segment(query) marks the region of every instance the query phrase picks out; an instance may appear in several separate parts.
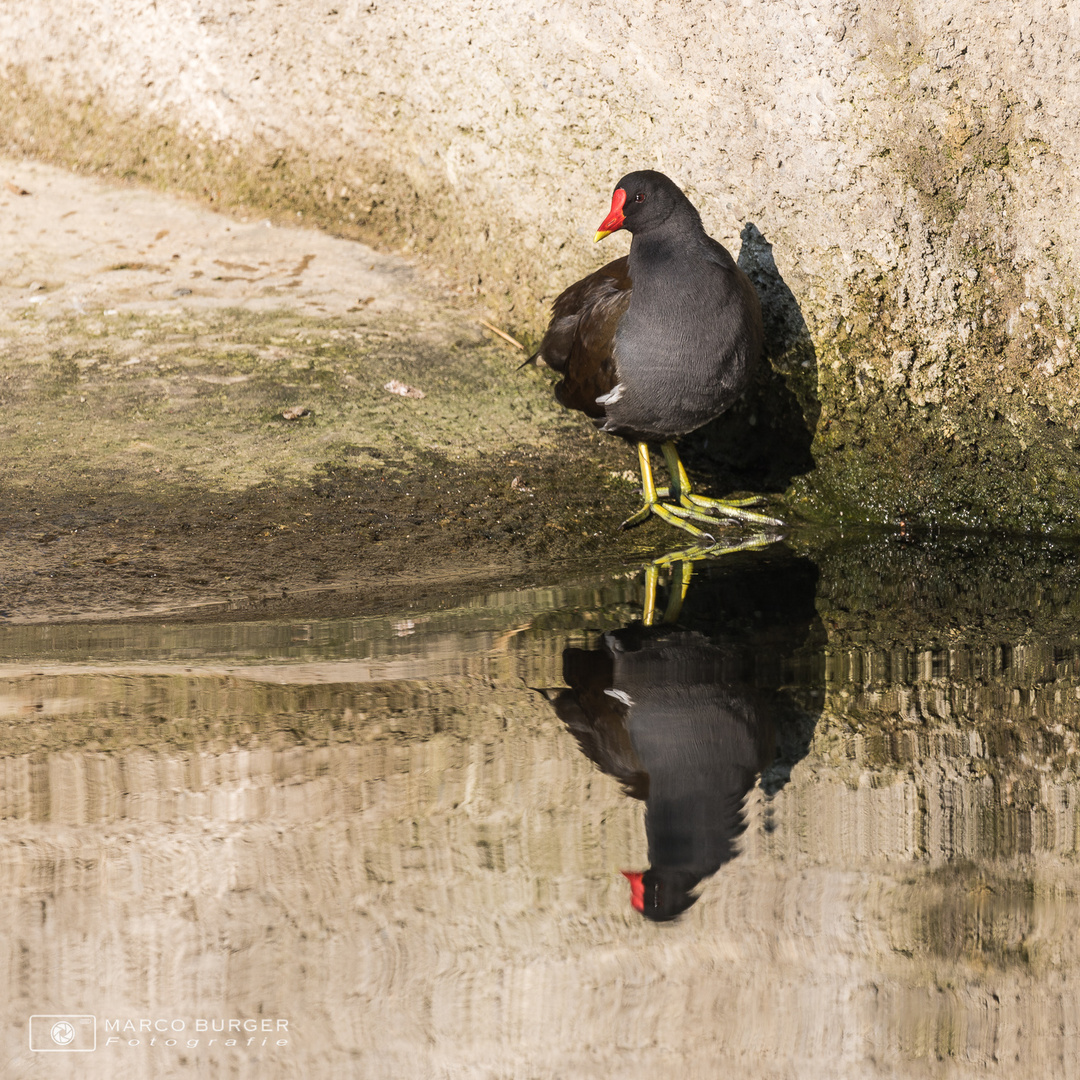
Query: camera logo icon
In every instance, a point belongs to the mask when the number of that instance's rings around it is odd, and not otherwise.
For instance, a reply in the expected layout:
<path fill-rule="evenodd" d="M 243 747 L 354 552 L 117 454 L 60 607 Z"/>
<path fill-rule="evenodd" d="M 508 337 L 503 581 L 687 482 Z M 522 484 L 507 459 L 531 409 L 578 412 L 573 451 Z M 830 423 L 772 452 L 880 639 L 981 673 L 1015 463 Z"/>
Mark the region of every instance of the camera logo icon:
<path fill-rule="evenodd" d="M 88 1052 L 96 1049 L 96 1017 L 84 1014 L 50 1015 L 37 1014 L 29 1017 L 29 1047 L 32 1052 Z"/>
<path fill-rule="evenodd" d="M 54 1042 L 61 1047 L 66 1047 L 74 1040 L 76 1033 L 74 1026 L 67 1020 L 56 1021 L 50 1030 L 50 1034 Z"/>

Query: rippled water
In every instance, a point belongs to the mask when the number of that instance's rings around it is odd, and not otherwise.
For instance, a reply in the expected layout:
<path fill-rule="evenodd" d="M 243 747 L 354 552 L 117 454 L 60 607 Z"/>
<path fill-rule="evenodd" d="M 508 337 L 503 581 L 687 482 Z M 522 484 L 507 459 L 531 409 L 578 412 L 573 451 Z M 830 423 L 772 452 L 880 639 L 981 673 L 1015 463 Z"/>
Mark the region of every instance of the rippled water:
<path fill-rule="evenodd" d="M 0 888 L 7 913 L 0 968 L 5 997 L 5 1076 L 559 1078 L 637 1075 L 776 1077 L 1080 1076 L 1078 733 L 1080 729 L 1080 574 L 1076 550 L 1032 541 L 889 537 L 823 544 L 799 553 L 780 546 L 695 566 L 678 618 L 644 627 L 645 574 L 632 567 L 624 575 L 489 596 L 451 610 L 309 622 L 0 628 Z M 666 609 L 671 575 L 662 575 L 658 609 Z"/>

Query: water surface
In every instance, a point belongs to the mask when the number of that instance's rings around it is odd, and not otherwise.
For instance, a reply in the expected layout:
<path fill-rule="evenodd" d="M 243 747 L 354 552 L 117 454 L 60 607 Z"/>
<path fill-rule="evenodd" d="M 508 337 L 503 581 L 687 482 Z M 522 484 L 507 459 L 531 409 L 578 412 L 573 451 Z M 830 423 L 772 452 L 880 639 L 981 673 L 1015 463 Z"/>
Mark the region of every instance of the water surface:
<path fill-rule="evenodd" d="M 16 626 L 0 629 L 0 882 L 8 921 L 0 959 L 9 1076 L 607 1077 L 623 1072 L 701 1077 L 1079 1076 L 1077 734 L 1080 729 L 1080 608 L 1076 551 L 1044 542 L 880 536 L 792 551 L 781 545 L 696 566 L 678 618 L 644 627 L 645 578 L 640 570 L 483 597 L 454 608 L 369 618 L 205 624 Z M 30 1015 L 95 1016 L 95 1051 L 31 1053 Z"/>

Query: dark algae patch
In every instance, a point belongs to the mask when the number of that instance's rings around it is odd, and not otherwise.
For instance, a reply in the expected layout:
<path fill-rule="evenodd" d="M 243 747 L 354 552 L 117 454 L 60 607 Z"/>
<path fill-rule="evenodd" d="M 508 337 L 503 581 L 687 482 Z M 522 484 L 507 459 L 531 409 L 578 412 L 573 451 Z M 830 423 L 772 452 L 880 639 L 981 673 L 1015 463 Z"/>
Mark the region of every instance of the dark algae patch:
<path fill-rule="evenodd" d="M 834 521 L 841 512 L 848 521 L 898 526 L 912 523 L 953 528 L 1076 535 L 1080 508 L 1080 432 L 1075 409 L 1080 393 L 1067 351 L 1067 335 L 1035 301 L 1025 301 L 1018 283 L 994 276 L 994 280 L 958 289 L 962 309 L 943 329 L 946 339 L 932 344 L 912 337 L 890 297 L 896 284 L 878 280 L 857 296 L 857 316 L 839 321 L 833 338 L 818 353 L 820 411 L 813 442 L 814 471 L 796 477 L 789 495 L 808 519 Z"/>
<path fill-rule="evenodd" d="M 577 473 L 593 482 L 579 496 L 562 492 L 560 462 L 554 455 L 519 452 L 515 458 L 508 452 L 468 466 L 428 457 L 408 470 L 386 471 L 331 464 L 320 467 L 310 481 L 266 482 L 235 493 L 173 483 L 156 492 L 124 490 L 122 476 L 82 474 L 75 483 L 40 483 L 31 490 L 6 488 L 0 518 L 0 542 L 6 554 L 2 605 L 5 618 L 69 617 L 85 613 L 121 616 L 219 604 L 267 604 L 331 588 L 347 594 L 332 601 L 339 606 L 378 612 L 419 596 L 435 598 L 490 584 L 526 581 L 538 565 L 610 562 L 611 530 L 629 497 L 597 471 L 591 478 L 580 464 Z M 531 491 L 514 489 L 513 478 L 525 474 L 531 479 Z"/>

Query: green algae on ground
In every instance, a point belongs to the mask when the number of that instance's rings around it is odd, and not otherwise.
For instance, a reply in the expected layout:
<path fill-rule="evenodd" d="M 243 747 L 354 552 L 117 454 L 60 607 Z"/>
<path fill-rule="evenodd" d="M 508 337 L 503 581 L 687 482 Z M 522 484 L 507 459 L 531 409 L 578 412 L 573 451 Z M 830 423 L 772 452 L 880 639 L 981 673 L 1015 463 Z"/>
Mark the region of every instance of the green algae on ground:
<path fill-rule="evenodd" d="M 175 478 L 196 479 L 234 490 L 267 480 L 302 479 L 318 464 L 369 462 L 400 473 L 430 451 L 463 462 L 515 445 L 549 446 L 564 419 L 542 382 L 529 372 L 516 375 L 504 349 L 470 340 L 426 343 L 404 319 L 382 318 L 374 325 L 329 324 L 287 313 L 265 315 L 233 310 L 200 316 L 182 312 L 171 318 L 126 313 L 109 318 L 107 331 L 98 319 L 53 320 L 48 329 L 50 351 L 44 356 L 17 334 L 9 336 L 3 360 L 5 442 L 23 461 L 47 448 L 50 467 L 88 471 L 124 463 L 135 478 L 160 486 Z M 423 399 L 404 397 L 385 389 L 392 379 L 423 392 Z M 292 406 L 306 413 L 290 421 L 282 416 Z M 30 479 L 24 469 L 8 482 Z"/>
<path fill-rule="evenodd" d="M 128 314 L 8 324 L 0 360 L 0 433 L 8 450 L 0 469 L 0 540 L 5 546 L 6 577 L 0 611 L 19 620 L 86 612 L 129 614 L 338 586 L 349 588 L 362 608 L 379 609 L 412 592 L 460 589 L 461 581 L 521 580 L 539 565 L 621 562 L 664 549 L 671 535 L 660 526 L 618 535 L 618 524 L 635 506 L 627 448 L 558 407 L 543 373 L 520 369 L 504 347 L 466 336 L 434 341 L 401 314 L 343 323 L 278 313 L 219 310 L 197 314 Z M 424 391 L 424 398 L 403 397 L 385 389 L 391 379 Z M 290 421 L 282 415 L 292 406 L 306 411 Z"/>
<path fill-rule="evenodd" d="M 808 520 L 835 520 L 840 514 L 850 523 L 907 524 L 1075 535 L 1080 531 L 1080 425 L 1073 408 L 1080 399 L 1080 373 L 1070 358 L 1070 335 L 1032 301 L 1018 307 L 1024 295 L 1019 281 L 1001 278 L 990 283 L 968 283 L 959 292 L 960 312 L 953 330 L 934 344 L 913 339 L 892 299 L 897 283 L 879 279 L 855 297 L 853 319 L 839 324 L 833 341 L 818 350 L 820 416 L 813 442 L 814 472 L 795 478 L 790 494 L 793 503 Z M 1031 378 L 1037 368 L 1046 381 Z M 1019 311 L 1010 325 L 1008 311 Z"/>

